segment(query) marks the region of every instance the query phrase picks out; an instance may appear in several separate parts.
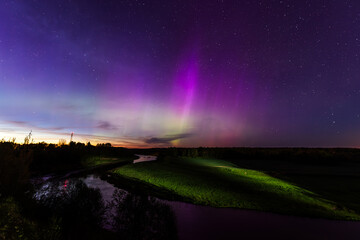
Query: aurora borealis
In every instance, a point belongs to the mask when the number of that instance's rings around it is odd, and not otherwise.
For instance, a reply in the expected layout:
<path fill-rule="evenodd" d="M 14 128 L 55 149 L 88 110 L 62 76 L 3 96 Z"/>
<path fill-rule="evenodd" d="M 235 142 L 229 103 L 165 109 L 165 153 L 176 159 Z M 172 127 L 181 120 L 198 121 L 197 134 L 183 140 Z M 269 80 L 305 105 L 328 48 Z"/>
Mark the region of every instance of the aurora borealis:
<path fill-rule="evenodd" d="M 0 4 L 0 139 L 15 137 L 20 143 L 32 129 L 35 142 L 44 141 L 57 143 L 61 138 L 69 140 L 72 131 L 76 142 L 110 142 L 114 145 L 127 147 L 208 146 L 252 146 L 357 147 L 360 143 L 360 5 L 357 1 L 330 0 L 326 1 L 212 1 L 177 1 L 161 0 L 157 1 L 43 0 L 3 0 Z"/>

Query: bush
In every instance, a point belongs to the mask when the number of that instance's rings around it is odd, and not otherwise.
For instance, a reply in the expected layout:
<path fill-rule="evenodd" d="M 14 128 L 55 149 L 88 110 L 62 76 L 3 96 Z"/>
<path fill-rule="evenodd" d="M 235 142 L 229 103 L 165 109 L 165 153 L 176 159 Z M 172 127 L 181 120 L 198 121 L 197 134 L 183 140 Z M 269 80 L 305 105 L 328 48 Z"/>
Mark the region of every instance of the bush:
<path fill-rule="evenodd" d="M 31 162 L 32 158 L 31 151 L 24 149 L 20 149 L 18 145 L 8 142 L 0 143 L 0 192 L 1 196 L 5 196 L 12 195 L 19 193 L 23 188 L 26 184 L 29 176 L 29 166 Z"/>

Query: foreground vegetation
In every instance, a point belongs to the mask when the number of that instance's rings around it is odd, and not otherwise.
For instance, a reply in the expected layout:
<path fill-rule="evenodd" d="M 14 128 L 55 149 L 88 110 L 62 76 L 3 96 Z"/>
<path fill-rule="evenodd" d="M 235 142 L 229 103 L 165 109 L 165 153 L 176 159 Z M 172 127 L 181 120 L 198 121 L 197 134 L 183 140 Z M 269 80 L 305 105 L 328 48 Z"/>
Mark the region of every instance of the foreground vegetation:
<path fill-rule="evenodd" d="M 72 142 L 68 145 L 58 145 L 42 143 L 36 144 L 17 144 L 13 142 L 0 141 L 0 239 L 98 239 L 102 238 L 111 239 L 118 239 L 118 235 L 102 228 L 102 222 L 105 216 L 103 211 L 105 207 L 100 194 L 98 190 L 88 188 L 83 182 L 71 183 L 76 186 L 70 191 L 64 191 L 55 185 L 52 189 L 60 192 L 53 195 L 54 197 L 35 200 L 33 196 L 36 186 L 29 182 L 31 177 L 52 173 L 60 173 L 77 169 L 109 164 L 116 162 L 129 160 L 133 153 L 127 149 L 111 147 L 107 144 L 95 146 Z"/>
<path fill-rule="evenodd" d="M 157 162 L 147 162 L 124 166 L 113 171 L 115 177 L 123 181 L 127 180 L 127 188 L 132 186 L 138 190 L 146 191 L 150 194 L 156 194 L 165 198 L 183 200 L 197 204 L 208 205 L 216 207 L 229 207 L 251 209 L 296 215 L 337 219 L 360 220 L 360 188 L 359 183 L 360 175 L 353 170 L 360 166 L 358 162 L 348 161 L 337 163 L 341 166 L 335 166 L 329 162 L 325 164 L 321 158 L 311 163 L 307 162 L 264 159 L 242 159 L 230 158 L 226 160 L 200 157 L 181 157 L 171 156 L 168 151 L 164 157 Z"/>
<path fill-rule="evenodd" d="M 360 151 L 356 149 L 250 149 L 244 148 L 136 149 L 115 148 L 108 144 L 93 145 L 73 142 L 67 145 L 58 145 L 42 143 L 36 144 L 29 143 L 20 145 L 13 142 L 0 141 L 0 239 L 120 239 L 141 239 L 145 236 L 149 239 L 176 239 L 176 228 L 173 214 L 169 208 L 149 199 L 146 195 L 154 195 L 169 199 L 179 200 L 217 207 L 230 207 L 252 209 L 289 214 L 351 220 L 360 220 Z M 137 196 L 131 196 L 119 191 L 111 204 L 118 209 L 113 227 L 114 231 L 105 230 L 102 224 L 107 217 L 103 211 L 109 206 L 104 203 L 99 190 L 88 188 L 83 181 L 75 181 L 55 183 L 49 190 L 55 192 L 48 197 L 33 198 L 36 186 L 28 181 L 33 177 L 40 176 L 51 173 L 60 174 L 75 170 L 95 168 L 104 171 L 133 160 L 135 153 L 139 154 L 158 155 L 158 161 L 129 164 L 113 170 L 111 180 L 124 188 L 140 194 Z M 148 226 L 147 230 L 140 226 Z"/>
<path fill-rule="evenodd" d="M 129 157 L 131 156 L 123 157 L 110 157 L 94 156 L 93 156 L 85 158 L 82 162 L 82 165 L 85 167 L 94 167 L 104 165 L 113 164 L 123 162 L 127 162 L 131 163 L 137 157 Z"/>

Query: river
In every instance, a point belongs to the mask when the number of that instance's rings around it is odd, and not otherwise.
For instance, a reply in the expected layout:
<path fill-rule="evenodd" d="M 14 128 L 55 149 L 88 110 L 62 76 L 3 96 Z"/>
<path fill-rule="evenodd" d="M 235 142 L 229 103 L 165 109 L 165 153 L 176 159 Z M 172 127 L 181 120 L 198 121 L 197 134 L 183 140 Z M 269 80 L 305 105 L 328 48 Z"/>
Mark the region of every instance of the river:
<path fill-rule="evenodd" d="M 106 215 L 108 218 L 103 227 L 111 230 L 118 229 L 126 230 L 126 224 L 137 224 L 138 220 L 143 222 L 139 225 L 136 231 L 143 232 L 138 234 L 147 234 L 155 231 L 171 231 L 169 237 L 174 231 L 179 239 L 240 239 L 244 238 L 261 239 L 265 238 L 278 239 L 360 239 L 360 222 L 340 221 L 280 215 L 278 214 L 247 210 L 224 208 L 215 208 L 206 206 L 202 206 L 181 202 L 164 200 L 148 196 L 138 196 L 116 187 L 94 174 L 90 174 L 82 177 L 74 177 L 63 180 L 49 181 L 39 188 L 35 196 L 39 198 L 44 195 L 48 194 L 49 185 L 55 185 L 62 191 L 69 189 L 72 184 L 74 190 L 75 183 L 82 182 L 90 189 L 98 189 L 104 201 L 108 206 Z M 143 161 L 152 161 L 157 159 L 152 156 L 144 156 L 142 154 L 138 160 Z M 129 219 L 132 219 L 133 223 L 128 223 Z M 147 226 L 148 230 L 145 229 L 141 226 Z"/>

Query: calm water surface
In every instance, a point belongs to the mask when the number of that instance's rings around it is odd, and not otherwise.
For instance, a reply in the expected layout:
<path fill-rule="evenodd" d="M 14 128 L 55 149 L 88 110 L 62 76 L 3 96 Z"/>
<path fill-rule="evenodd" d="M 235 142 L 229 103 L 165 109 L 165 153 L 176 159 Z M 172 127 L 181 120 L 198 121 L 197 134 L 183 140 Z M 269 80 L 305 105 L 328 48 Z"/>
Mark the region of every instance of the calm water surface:
<path fill-rule="evenodd" d="M 216 208 L 204 206 L 200 206 L 181 202 L 163 200 L 152 197 L 148 197 L 153 202 L 159 203 L 169 209 L 165 214 L 171 211 L 171 215 L 175 217 L 175 221 L 178 239 L 240 239 L 244 238 L 259 239 L 265 238 L 270 239 L 360 239 L 360 222 L 339 221 L 288 216 L 255 211 L 225 208 Z M 103 180 L 98 176 L 93 174 L 80 178 L 71 178 L 59 183 L 60 187 L 64 188 L 73 181 L 83 181 L 90 188 L 99 189 L 101 195 L 105 202 L 111 202 L 116 191 L 126 192 L 127 196 L 133 195 L 132 194 L 120 189 L 109 183 Z M 169 220 L 159 220 L 158 213 L 163 213 L 163 209 L 153 205 L 144 204 L 141 206 L 147 206 L 153 210 L 150 211 L 156 217 L 160 225 Z M 139 155 L 140 158 L 134 161 L 151 161 L 156 160 L 156 157 Z M 47 188 L 40 188 L 37 193 L 38 196 L 45 193 Z M 104 227 L 110 228 L 109 224 Z M 115 211 L 111 209 L 107 211 Z M 166 227 L 158 229 L 165 229 Z M 139 208 L 135 206 L 135 209 Z"/>
<path fill-rule="evenodd" d="M 135 164 L 136 163 L 145 162 L 157 160 L 157 157 L 156 156 L 146 155 L 140 155 L 136 154 L 136 156 L 140 157 L 132 162 Z"/>
<path fill-rule="evenodd" d="M 238 239 L 246 237 L 257 238 L 292 239 L 360 239 L 360 222 L 340 221 L 299 217 L 287 216 L 270 213 L 246 210 L 223 208 L 215 208 L 195 205 L 187 203 L 172 201 L 158 200 L 170 206 L 175 215 L 179 239 Z M 90 175 L 83 179 L 87 186 L 100 189 L 104 199 L 111 200 L 112 195 L 116 188 L 107 182 L 93 175 Z"/>

